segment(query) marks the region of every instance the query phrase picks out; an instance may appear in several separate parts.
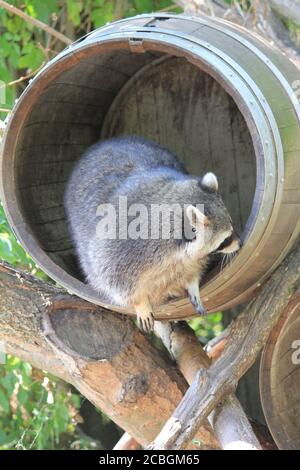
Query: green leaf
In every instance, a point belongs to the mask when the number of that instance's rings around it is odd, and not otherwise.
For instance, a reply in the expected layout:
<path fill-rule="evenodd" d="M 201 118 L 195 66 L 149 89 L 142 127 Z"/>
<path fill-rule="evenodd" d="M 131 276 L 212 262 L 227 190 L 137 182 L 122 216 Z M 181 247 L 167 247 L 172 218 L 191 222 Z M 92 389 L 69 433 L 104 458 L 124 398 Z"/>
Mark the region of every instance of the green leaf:
<path fill-rule="evenodd" d="M 80 25 L 81 19 L 81 14 L 83 7 L 83 1 L 81 0 L 73 1 L 75 0 L 67 0 L 67 4 L 68 16 L 69 18 L 74 24 L 76 26 Z"/>
<path fill-rule="evenodd" d="M 76 394 L 72 394 L 71 397 L 71 401 L 74 406 L 78 409 L 79 409 L 81 402 L 80 397 Z"/>
<path fill-rule="evenodd" d="M 19 404 L 22 405 L 26 403 L 29 399 L 29 393 L 22 387 L 20 387 L 18 391 L 17 397 L 18 399 Z"/>
<path fill-rule="evenodd" d="M 0 380 L 1 385 L 4 387 L 8 394 L 8 395 L 12 395 L 13 392 L 16 384 L 17 382 L 17 377 L 12 373 L 8 373 L 7 375 Z"/>
<path fill-rule="evenodd" d="M 0 446 L 6 443 L 7 441 L 8 443 L 8 437 L 4 431 L 0 428 Z"/>
<path fill-rule="evenodd" d="M 153 1 L 149 0 L 135 0 L 134 3 L 136 8 L 139 13 L 147 12 L 151 12 L 155 9 L 153 3 Z"/>
<path fill-rule="evenodd" d="M 1 64 L 0 66 L 0 80 L 5 82 L 7 83 L 11 81 L 12 81 L 12 76 L 9 70 L 3 66 Z M 0 52 L 1 50 L 1 43 L 0 45 Z M 1 37 L 0 39 L 1 41 Z"/>
<path fill-rule="evenodd" d="M 93 22 L 95 27 L 99 27 L 104 25 L 107 23 L 112 21 L 114 17 L 114 7 L 113 3 L 107 2 L 105 2 L 101 8 L 97 8 L 92 11 L 91 18 Z"/>
<path fill-rule="evenodd" d="M 0 234 L 0 249 L 4 259 L 11 259 L 12 255 L 13 257 L 12 248 L 12 244 L 10 240 L 7 236 L 7 234 Z"/>
<path fill-rule="evenodd" d="M 40 0 L 27 0 L 26 2 L 27 8 L 26 8 L 28 13 L 32 16 L 34 15 L 36 17 L 43 22 L 47 24 L 49 24 L 49 20 L 52 13 L 58 13 L 59 9 L 57 0 L 46 0 L 48 1 Z M 32 15 L 30 12 L 31 10 L 33 13 Z M 76 1 L 73 3 L 77 3 Z"/>
<path fill-rule="evenodd" d="M 10 411 L 10 406 L 9 401 L 7 397 L 4 392 L 0 389 L 0 405 L 3 411 L 7 413 L 11 412 Z"/>
<path fill-rule="evenodd" d="M 8 32 L 10 32 L 14 34 L 18 34 L 20 30 L 24 26 L 23 22 L 25 21 L 20 18 L 21 17 L 16 16 L 12 17 L 6 16 L 6 18 L 3 22 L 4 26 L 7 28 Z"/>
<path fill-rule="evenodd" d="M 18 65 L 20 69 L 24 69 L 27 68 L 31 70 L 35 70 L 43 63 L 44 57 L 44 56 L 41 50 L 37 47 L 33 47 L 31 51 L 26 53 L 22 56 L 19 58 L 19 62 Z"/>

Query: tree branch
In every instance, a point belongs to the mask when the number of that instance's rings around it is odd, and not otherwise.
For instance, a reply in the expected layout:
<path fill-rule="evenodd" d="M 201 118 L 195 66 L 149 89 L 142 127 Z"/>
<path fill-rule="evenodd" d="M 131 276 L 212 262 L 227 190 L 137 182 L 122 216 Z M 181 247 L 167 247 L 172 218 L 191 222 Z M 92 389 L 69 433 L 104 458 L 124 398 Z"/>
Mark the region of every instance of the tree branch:
<path fill-rule="evenodd" d="M 120 440 L 118 441 L 113 450 L 136 450 L 140 449 L 140 446 L 136 440 L 131 437 L 128 433 L 124 433 Z"/>
<path fill-rule="evenodd" d="M 36 69 L 32 71 L 26 75 L 19 77 L 19 78 L 8 83 L 4 83 L 4 84 L 0 86 L 0 90 L 4 88 L 12 86 L 23 82 L 24 81 L 28 80 L 33 77 L 43 68 L 46 63 L 46 61 L 45 61 Z"/>
<path fill-rule="evenodd" d="M 0 0 L 0 8 L 2 8 L 9 12 L 18 16 L 25 20 L 27 22 L 32 24 L 40 29 L 44 30 L 47 33 L 55 37 L 62 42 L 68 45 L 72 44 L 72 40 L 63 34 L 46 24 L 41 21 L 30 16 L 21 10 L 3 0 Z"/>
<path fill-rule="evenodd" d="M 198 370 L 202 367 L 207 368 L 210 364 L 210 360 L 215 360 L 220 357 L 224 349 L 229 333 L 228 329 L 224 330 L 222 334 L 210 341 L 206 347 L 206 351 L 210 351 L 206 355 L 193 331 L 183 322 L 175 324 L 155 322 L 155 334 L 162 339 L 163 343 L 168 350 L 171 356 L 175 359 L 180 370 L 190 385 L 192 383 Z M 223 405 L 217 407 L 208 418 L 219 442 L 223 450 L 256 450 L 261 449 L 260 441 L 264 449 L 276 449 L 276 447 L 266 432 L 262 433 L 262 429 L 257 427 L 255 422 L 251 425 L 237 398 L 232 395 L 224 400 Z M 133 450 L 138 448 L 138 444 L 126 432 L 114 449 L 119 450 L 124 450 L 129 449 Z"/>
<path fill-rule="evenodd" d="M 143 446 L 147 446 L 155 437 L 182 398 L 187 388 L 186 382 L 173 365 L 162 357 L 160 352 L 153 347 L 146 337 L 139 332 L 129 317 L 114 313 L 67 294 L 63 290 L 34 278 L 28 274 L 17 271 L 5 264 L 0 264 L 0 347 L 3 352 L 15 355 L 41 369 L 49 372 L 72 384 L 90 401 L 99 408 Z M 218 444 L 212 433 L 210 426 L 200 428 L 197 439 L 203 442 L 203 448 L 217 448 Z"/>
<path fill-rule="evenodd" d="M 266 283 L 258 296 L 245 310 L 232 325 L 231 332 L 222 355 L 208 370 L 203 369 L 198 372 L 196 379 L 190 387 L 184 398 L 152 445 L 156 449 L 182 449 L 187 441 L 191 439 L 197 429 L 222 400 L 234 391 L 239 380 L 254 362 L 258 354 L 265 343 L 272 329 L 277 322 L 282 312 L 289 302 L 291 298 L 298 289 L 300 274 L 299 262 L 300 258 L 300 243 Z"/>
<path fill-rule="evenodd" d="M 198 339 L 193 331 L 185 322 L 173 323 L 167 323 L 155 322 L 155 332 L 162 340 L 165 346 L 176 361 L 180 370 L 187 381 L 191 385 L 195 379 L 199 370 L 209 368 L 211 364 L 211 360 L 205 352 L 200 344 Z M 208 418 L 220 443 L 222 449 L 240 450 L 242 449 L 261 450 L 261 447 L 239 402 L 235 396 L 232 395 L 224 400 L 223 404 L 210 414 Z M 216 358 L 217 350 L 220 355 L 223 349 L 219 347 L 222 341 L 216 347 L 212 349 L 212 355 Z M 159 447 L 157 439 L 154 444 Z M 160 438 L 165 439 L 161 432 Z M 224 332 L 223 337 L 227 335 Z"/>

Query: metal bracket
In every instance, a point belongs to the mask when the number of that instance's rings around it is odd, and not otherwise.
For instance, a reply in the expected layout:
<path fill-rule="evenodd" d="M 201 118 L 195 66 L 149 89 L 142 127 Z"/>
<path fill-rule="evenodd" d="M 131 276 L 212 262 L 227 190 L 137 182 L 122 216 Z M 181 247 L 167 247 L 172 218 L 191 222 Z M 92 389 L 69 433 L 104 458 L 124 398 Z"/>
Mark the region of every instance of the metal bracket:
<path fill-rule="evenodd" d="M 129 38 L 128 42 L 129 44 L 130 51 L 134 53 L 144 53 L 145 51 L 143 43 L 144 42 L 142 38 L 136 38 L 132 37 L 134 38 Z"/>

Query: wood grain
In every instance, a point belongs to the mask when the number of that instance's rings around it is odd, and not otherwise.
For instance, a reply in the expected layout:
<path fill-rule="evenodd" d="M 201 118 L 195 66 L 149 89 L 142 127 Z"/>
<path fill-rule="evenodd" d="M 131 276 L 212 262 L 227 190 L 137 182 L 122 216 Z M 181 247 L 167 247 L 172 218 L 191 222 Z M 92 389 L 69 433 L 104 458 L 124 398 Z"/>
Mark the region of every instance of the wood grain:
<path fill-rule="evenodd" d="M 119 315 L 67 294 L 61 289 L 34 278 L 26 273 L 20 272 L 2 263 L 0 267 L 0 333 L 1 351 L 21 358 L 38 368 L 45 370 L 72 384 L 90 401 L 105 413 L 139 442 L 143 446 L 147 446 L 159 431 L 182 397 L 187 387 L 187 383 L 171 362 L 162 357 L 161 353 L 153 347 L 148 339 L 140 333 L 128 317 Z M 197 438 L 203 443 L 203 448 L 217 448 L 218 444 L 209 426 L 201 429 Z M 193 447 L 191 442 L 188 447 Z"/>

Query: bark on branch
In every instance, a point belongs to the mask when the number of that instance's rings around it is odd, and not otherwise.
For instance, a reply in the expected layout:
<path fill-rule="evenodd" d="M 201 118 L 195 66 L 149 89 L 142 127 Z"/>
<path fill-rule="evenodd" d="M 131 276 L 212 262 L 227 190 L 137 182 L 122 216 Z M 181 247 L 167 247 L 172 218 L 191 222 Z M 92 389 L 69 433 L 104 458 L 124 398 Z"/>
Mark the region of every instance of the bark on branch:
<path fill-rule="evenodd" d="M 202 369 L 198 372 L 195 380 L 190 387 L 184 398 L 151 446 L 156 449 L 182 449 L 187 441 L 192 438 L 197 429 L 226 396 L 230 395 L 235 389 L 239 380 L 254 362 L 258 354 L 265 343 L 272 329 L 291 298 L 298 289 L 300 276 L 300 243 L 297 246 L 267 282 L 258 296 L 236 320 L 231 328 L 231 332 L 222 355 L 208 370 Z"/>
<path fill-rule="evenodd" d="M 167 323 L 155 322 L 155 332 L 162 340 L 165 346 L 176 361 L 180 370 L 187 381 L 191 385 L 195 379 L 199 370 L 209 368 L 211 364 L 211 359 L 203 349 L 198 339 L 193 331 L 185 322 L 173 323 Z M 237 398 L 233 394 L 225 399 L 221 406 L 218 407 L 207 417 L 223 450 L 261 450 L 260 444 L 254 433 L 250 424 Z M 223 349 L 218 347 L 214 347 L 212 356 L 216 359 L 216 351 L 221 355 Z M 157 442 L 155 446 L 160 446 Z M 224 339 L 219 342 L 223 343 Z"/>
<path fill-rule="evenodd" d="M 182 398 L 187 388 L 187 383 L 170 361 L 162 357 L 160 352 L 153 347 L 146 337 L 140 333 L 129 318 L 103 309 L 70 295 L 52 285 L 47 284 L 27 274 L 19 272 L 4 264 L 0 264 L 0 349 L 4 352 L 15 355 L 41 369 L 49 372 L 72 384 L 89 400 L 108 415 L 114 421 L 145 448 L 155 437 Z M 217 448 L 218 444 L 209 425 L 200 429 L 196 440 L 203 442 L 203 448 Z"/>

